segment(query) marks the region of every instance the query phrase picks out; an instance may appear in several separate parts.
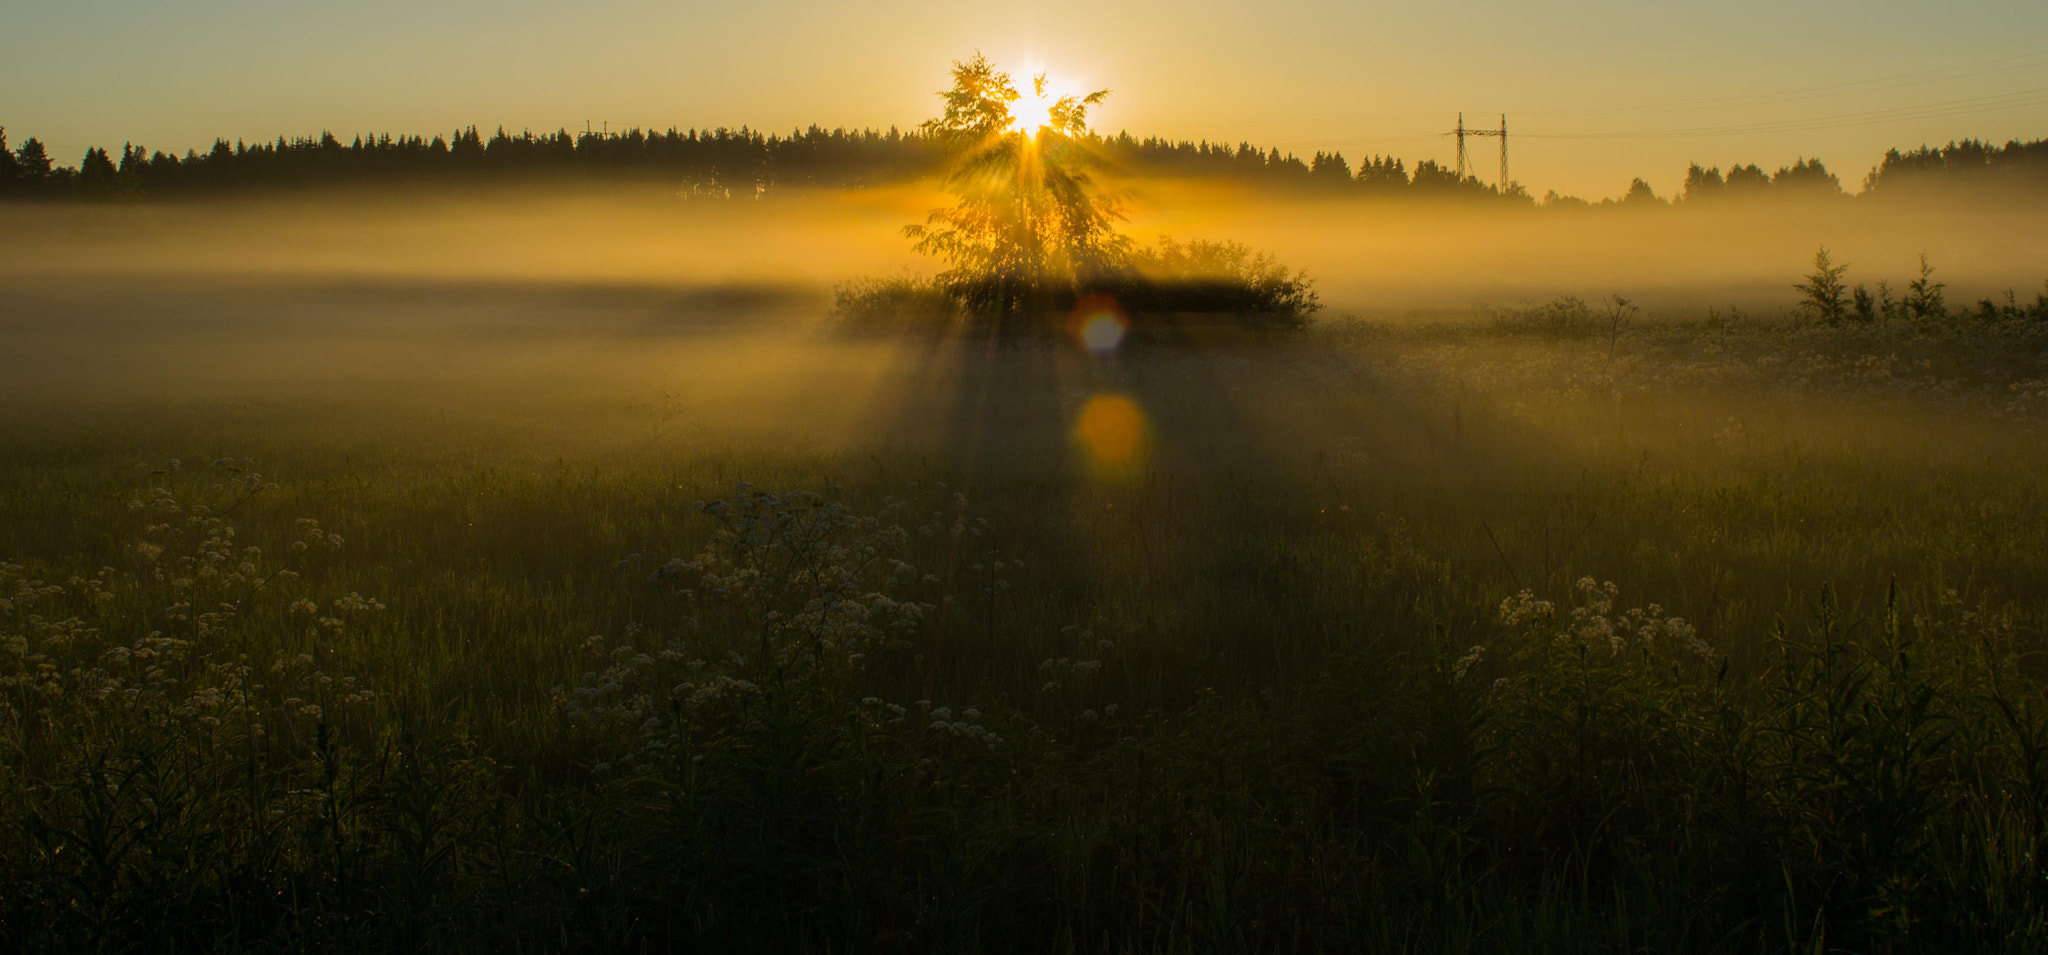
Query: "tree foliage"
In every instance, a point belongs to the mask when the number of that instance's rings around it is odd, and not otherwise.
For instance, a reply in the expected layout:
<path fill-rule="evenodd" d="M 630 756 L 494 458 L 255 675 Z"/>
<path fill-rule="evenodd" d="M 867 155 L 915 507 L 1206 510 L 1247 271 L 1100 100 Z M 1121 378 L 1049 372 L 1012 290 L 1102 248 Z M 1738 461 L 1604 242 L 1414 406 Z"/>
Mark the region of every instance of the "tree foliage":
<path fill-rule="evenodd" d="M 940 257 L 948 266 L 936 281 L 972 309 L 1007 311 L 1045 305 L 1048 298 L 1070 297 L 1080 285 L 1103 279 L 1125 266 L 1130 242 L 1113 231 L 1123 214 L 1120 200 L 1099 190 L 1093 171 L 1101 159 L 1086 141 L 1088 111 L 1108 98 L 1109 90 L 1060 97 L 1049 105 L 1045 124 L 1029 130 L 1018 127 L 1011 107 L 1022 97 L 1010 78 L 979 54 L 953 66 L 953 88 L 942 92 L 944 114 L 923 124 L 921 130 L 941 145 L 948 163 L 943 183 L 956 202 L 905 230 L 919 252 Z M 1042 100 L 1048 95 L 1045 75 L 1033 77 L 1033 93 Z"/>
<path fill-rule="evenodd" d="M 1829 324 L 1839 323 L 1848 311 L 1848 294 L 1843 278 L 1848 268 L 1847 264 L 1835 265 L 1827 248 L 1823 246 L 1817 250 L 1814 261 L 1814 271 L 1807 276 L 1805 282 L 1795 284 L 1794 288 L 1802 294 L 1803 298 L 1799 306 L 1801 310 L 1816 319 Z"/>

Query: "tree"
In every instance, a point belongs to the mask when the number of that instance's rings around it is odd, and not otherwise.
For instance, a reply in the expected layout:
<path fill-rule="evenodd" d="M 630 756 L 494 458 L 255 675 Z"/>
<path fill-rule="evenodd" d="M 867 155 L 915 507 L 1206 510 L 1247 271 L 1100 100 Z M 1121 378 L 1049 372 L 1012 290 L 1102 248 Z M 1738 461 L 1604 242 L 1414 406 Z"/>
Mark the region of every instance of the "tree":
<path fill-rule="evenodd" d="M 1826 168 L 1819 159 L 1806 159 L 1802 158 L 1789 167 L 1781 167 L 1772 178 L 1772 185 L 1778 189 L 1809 195 L 1822 196 L 1837 196 L 1843 193 L 1838 178 Z"/>
<path fill-rule="evenodd" d="M 1313 180 L 1320 186 L 1340 189 L 1350 185 L 1352 178 L 1351 171 L 1341 152 L 1325 153 L 1318 151 L 1314 156 L 1310 166 L 1310 172 Z"/>
<path fill-rule="evenodd" d="M 0 126 L 0 194 L 4 194 L 12 191 L 18 178 L 17 166 L 13 153 L 8 150 L 5 126 Z"/>
<path fill-rule="evenodd" d="M 1923 252 L 1920 256 L 1919 276 L 1908 284 L 1908 291 L 1901 304 L 1914 319 L 1940 318 L 1947 314 L 1944 293 L 1945 283 L 1935 282 L 1931 278 L 1935 270 L 1929 262 L 1927 255 Z"/>
<path fill-rule="evenodd" d="M 1621 204 L 1628 206 L 1645 206 L 1661 204 L 1661 200 L 1656 195 L 1652 187 L 1644 180 L 1640 178 L 1635 178 L 1621 200 Z"/>
<path fill-rule="evenodd" d="M 1073 295 L 1076 285 L 1117 272 L 1129 257 L 1129 243 L 1112 228 L 1122 217 L 1121 203 L 1100 191 L 1091 173 L 1099 161 L 1086 140 L 1088 111 L 1106 100 L 1109 90 L 1062 96 L 1048 105 L 1044 124 L 1030 130 L 1019 128 L 1011 107 L 1022 97 L 1010 78 L 980 54 L 953 65 L 953 87 L 941 93 L 945 113 L 920 127 L 943 148 L 948 163 L 944 183 L 956 204 L 931 212 L 925 224 L 905 228 L 917 251 L 941 257 L 949 267 L 936 278 L 941 288 L 972 309 L 983 312 L 1019 310 Z M 1045 75 L 1034 77 L 1033 91 L 1041 101 L 1048 95 Z"/>
<path fill-rule="evenodd" d="M 1726 184 L 1718 167 L 1703 167 L 1693 162 L 1689 167 L 1683 187 L 1683 199 L 1687 202 L 1718 198 L 1726 190 Z"/>
<path fill-rule="evenodd" d="M 38 139 L 31 137 L 15 152 L 16 177 L 32 190 L 39 188 L 52 177 L 53 165 L 44 145 Z"/>
<path fill-rule="evenodd" d="M 115 192 L 117 171 L 107 151 L 103 148 L 93 147 L 88 149 L 79 167 L 79 190 L 82 195 L 95 198 L 103 198 L 111 195 Z"/>
<path fill-rule="evenodd" d="M 1725 181 L 1726 191 L 1732 195 L 1755 195 L 1770 187 L 1771 177 L 1755 164 L 1736 164 L 1729 169 Z"/>
<path fill-rule="evenodd" d="M 1356 178 L 1362 186 L 1375 191 L 1395 191 L 1405 189 L 1409 184 L 1409 178 L 1403 161 L 1396 157 L 1376 157 L 1360 162 Z"/>
<path fill-rule="evenodd" d="M 1843 278 L 1848 268 L 1846 264 L 1837 266 L 1833 264 L 1828 249 L 1824 245 L 1817 251 L 1814 261 L 1814 271 L 1807 276 L 1807 281 L 1793 286 L 1805 296 L 1798 306 L 1802 311 L 1828 324 L 1835 324 L 1841 321 L 1847 310 L 1846 293 Z"/>

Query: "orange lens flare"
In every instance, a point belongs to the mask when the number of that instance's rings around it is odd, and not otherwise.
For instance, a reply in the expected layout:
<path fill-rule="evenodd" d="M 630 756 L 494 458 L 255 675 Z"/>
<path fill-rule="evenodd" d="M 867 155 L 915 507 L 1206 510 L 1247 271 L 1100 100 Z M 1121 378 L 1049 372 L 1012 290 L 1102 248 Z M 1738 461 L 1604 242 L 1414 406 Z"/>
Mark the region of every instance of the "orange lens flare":
<path fill-rule="evenodd" d="M 1131 398 L 1117 394 L 1102 394 L 1092 397 L 1082 409 L 1073 432 L 1075 443 L 1093 474 L 1102 480 L 1133 477 L 1143 464 L 1149 444 L 1149 424 L 1144 413 Z"/>

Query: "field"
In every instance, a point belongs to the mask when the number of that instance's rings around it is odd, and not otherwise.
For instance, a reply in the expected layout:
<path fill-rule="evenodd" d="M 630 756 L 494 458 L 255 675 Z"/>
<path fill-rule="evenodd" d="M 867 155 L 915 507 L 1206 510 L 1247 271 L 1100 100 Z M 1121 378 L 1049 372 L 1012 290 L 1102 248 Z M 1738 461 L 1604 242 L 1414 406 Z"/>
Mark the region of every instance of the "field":
<path fill-rule="evenodd" d="M 2048 706 L 2041 653 L 2048 595 L 2048 325 L 1966 318 L 1821 326 L 1787 313 L 1812 236 L 1782 229 L 1763 250 L 1723 245 L 1730 221 L 1688 246 L 1564 275 L 1532 225 L 1480 250 L 1476 279 L 1434 260 L 1470 232 L 1441 223 L 1409 260 L 1341 232 L 1336 212 L 1290 241 L 1281 215 L 1222 226 L 1312 267 L 1332 307 L 1305 333 L 1136 340 L 1105 356 L 1059 342 L 852 331 L 830 322 L 822 282 L 904 264 L 844 237 L 893 228 L 920 199 L 851 196 L 797 235 L 750 212 L 688 236 L 627 217 L 468 215 L 395 229 L 395 203 L 358 215 L 252 205 L 198 229 L 204 210 L 15 209 L 0 373 L 0 949 L 37 950 L 1828 951 L 2039 951 L 2048 946 Z M 1957 273 L 1985 286 L 2041 252 L 1986 220 L 1855 231 L 1854 259 L 1907 276 L 1914 235 L 1964 256 Z M 1614 257 L 1681 226 L 1603 221 Z M 1642 308 L 1596 297 L 1638 274 Z"/>

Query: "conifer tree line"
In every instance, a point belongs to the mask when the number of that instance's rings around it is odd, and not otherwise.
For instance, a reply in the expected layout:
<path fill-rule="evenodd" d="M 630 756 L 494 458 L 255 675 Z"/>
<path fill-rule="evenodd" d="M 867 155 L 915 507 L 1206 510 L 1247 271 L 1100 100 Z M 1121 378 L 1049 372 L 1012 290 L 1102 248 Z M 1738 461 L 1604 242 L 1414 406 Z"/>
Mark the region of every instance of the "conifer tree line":
<path fill-rule="evenodd" d="M 118 152 L 92 146 L 75 165 L 60 165 L 36 137 L 12 146 L 0 125 L 0 198 L 111 200 L 157 198 L 310 187 L 562 179 L 668 182 L 697 194 L 752 197 L 777 186 L 855 187 L 912 181 L 938 172 L 941 149 L 922 131 L 809 127 L 784 135 L 741 129 L 597 132 L 507 133 L 502 127 L 486 137 L 474 125 L 445 136 L 358 135 L 346 143 L 330 133 L 258 143 L 216 141 L 210 149 L 176 154 L 127 143 Z M 1535 200 L 1517 182 L 1501 187 L 1425 158 L 1410 168 L 1402 158 L 1374 155 L 1354 164 L 1337 151 L 1317 151 L 1308 161 L 1275 148 L 1121 134 L 1084 136 L 1111 170 L 1133 175 L 1191 177 L 1330 194 L 1469 198 L 1527 204 Z M 1946 146 L 1889 151 L 1861 183 L 1863 196 L 1959 186 L 2048 193 L 2048 140 L 2011 141 L 2002 146 L 1967 138 Z M 1803 159 L 1773 173 L 1753 164 L 1690 167 L 1675 202 L 1690 203 L 1745 197 L 1846 196 L 1841 180 L 1817 159 Z M 1638 178 L 1617 202 L 1625 206 L 1666 202 Z M 1567 207 L 1593 204 L 1550 191 L 1540 203 Z"/>

